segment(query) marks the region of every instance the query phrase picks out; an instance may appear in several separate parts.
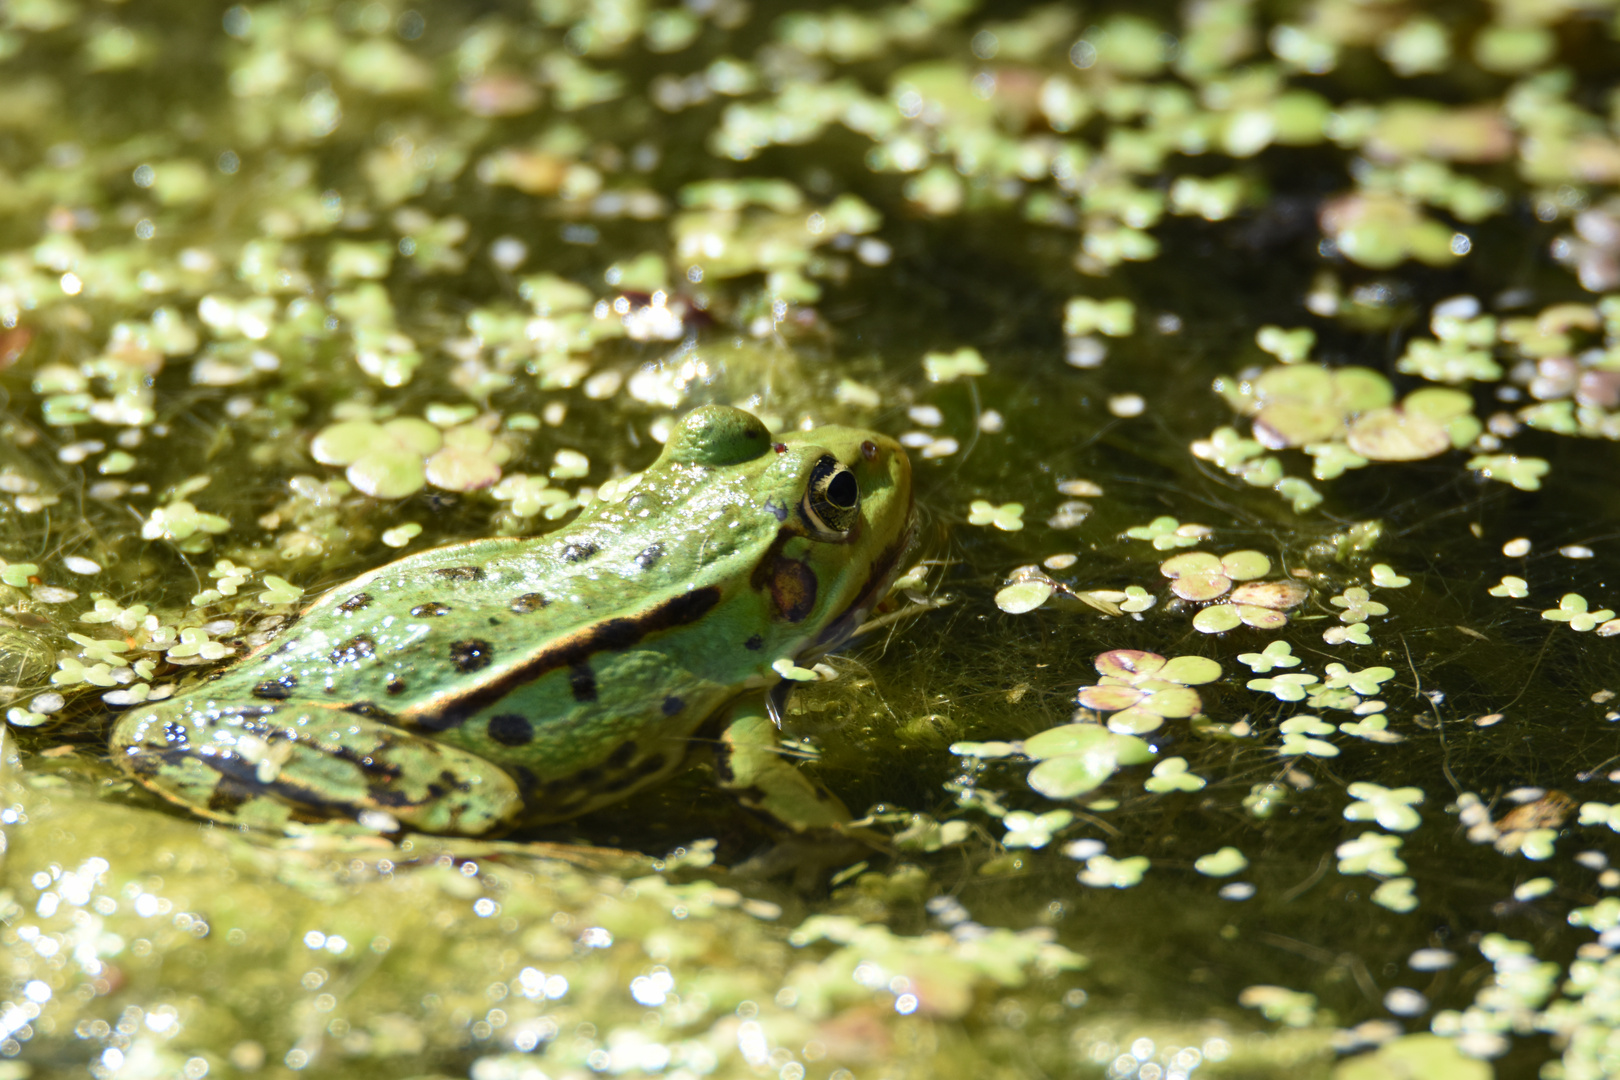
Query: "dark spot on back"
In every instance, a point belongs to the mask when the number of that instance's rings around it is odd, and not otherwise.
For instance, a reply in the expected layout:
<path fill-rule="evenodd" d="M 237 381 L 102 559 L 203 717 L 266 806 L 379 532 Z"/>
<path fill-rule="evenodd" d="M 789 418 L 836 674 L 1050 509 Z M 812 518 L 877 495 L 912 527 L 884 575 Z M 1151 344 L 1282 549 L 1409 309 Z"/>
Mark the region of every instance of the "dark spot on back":
<path fill-rule="evenodd" d="M 387 809 L 397 809 L 416 805 L 411 796 L 407 793 L 380 783 L 368 786 L 368 799 L 372 804 Z"/>
<path fill-rule="evenodd" d="M 561 548 L 559 554 L 564 561 L 572 563 L 581 562 L 595 555 L 599 549 L 595 543 L 589 542 L 569 542 Z"/>
<path fill-rule="evenodd" d="M 257 698 L 272 700 L 285 700 L 290 697 L 298 684 L 297 676 L 290 675 L 284 675 L 278 678 L 264 681 L 256 685 L 250 693 Z"/>
<path fill-rule="evenodd" d="M 368 634 L 359 634 L 340 644 L 329 653 L 332 663 L 356 663 L 374 657 L 375 642 Z"/>
<path fill-rule="evenodd" d="M 466 639 L 451 643 L 449 651 L 450 659 L 460 673 L 468 673 L 477 671 L 489 665 L 492 659 L 492 648 L 490 642 L 479 639 Z"/>
<path fill-rule="evenodd" d="M 273 715 L 277 710 L 276 706 L 265 705 L 263 706 L 231 706 L 219 709 L 217 714 L 221 717 L 249 718 L 254 717 L 263 717 Z"/>
<path fill-rule="evenodd" d="M 602 769 L 593 766 L 581 770 L 569 778 L 558 783 L 559 787 L 572 788 L 576 790 L 598 788 L 602 777 Z"/>
<path fill-rule="evenodd" d="M 429 732 L 440 732 L 459 727 L 465 721 L 466 717 L 455 710 L 446 710 L 440 712 L 424 715 L 414 719 L 414 726 L 421 730 Z"/>
<path fill-rule="evenodd" d="M 670 695 L 665 698 L 662 704 L 662 711 L 665 716 L 673 716 L 681 712 L 685 707 L 685 702 L 678 696 Z"/>
<path fill-rule="evenodd" d="M 608 618 L 560 638 L 514 662 L 503 671 L 466 688 L 444 707 L 464 720 L 493 705 L 521 685 L 536 681 L 553 670 L 587 668 L 590 657 L 599 652 L 620 652 L 657 633 L 695 623 L 715 608 L 723 594 L 718 586 L 711 585 L 693 589 L 670 598 L 633 617 Z M 571 681 L 577 692 L 588 690 L 590 696 L 579 700 L 595 700 L 594 675 L 586 684 L 577 671 Z"/>
<path fill-rule="evenodd" d="M 660 542 L 655 542 L 636 555 L 633 561 L 640 569 L 645 570 L 651 569 L 663 556 L 665 552 L 664 545 Z"/>
<path fill-rule="evenodd" d="M 212 813 L 229 814 L 234 813 L 251 797 L 247 792 L 240 790 L 240 784 L 231 783 L 229 778 L 223 778 L 211 793 L 206 807 Z"/>
<path fill-rule="evenodd" d="M 361 610 L 369 605 L 374 601 L 374 597 L 369 593 L 361 592 L 349 598 L 337 606 L 337 611 L 347 614 Z"/>
<path fill-rule="evenodd" d="M 510 605 L 511 610 L 516 613 L 523 614 L 530 613 L 546 606 L 549 602 L 542 594 L 530 592 L 519 596 L 513 599 Z"/>
<path fill-rule="evenodd" d="M 411 616 L 422 617 L 435 617 L 445 615 L 452 610 L 448 605 L 436 602 L 431 602 L 411 608 Z"/>
<path fill-rule="evenodd" d="M 368 718 L 379 719 L 392 719 L 392 715 L 372 702 L 366 701 L 359 701 L 351 703 L 345 707 L 346 711 Z"/>
<path fill-rule="evenodd" d="M 763 645 L 763 639 L 761 635 L 755 634 L 745 641 L 745 648 L 751 651 L 757 651 L 761 649 Z"/>
<path fill-rule="evenodd" d="M 484 580 L 485 574 L 483 568 L 475 566 L 461 566 L 433 569 L 431 573 L 447 581 L 455 581 L 459 582 Z"/>
<path fill-rule="evenodd" d="M 523 746 L 533 739 L 533 728 L 529 719 L 519 714 L 508 713 L 497 715 L 491 718 L 488 724 L 488 735 L 494 741 L 505 746 Z"/>
<path fill-rule="evenodd" d="M 623 769 L 636 757 L 637 744 L 632 740 L 621 744 L 609 757 L 605 763 L 610 767 L 616 769 Z"/>
<path fill-rule="evenodd" d="M 406 682 L 397 673 L 389 673 L 386 680 L 385 687 L 387 693 L 391 695 L 396 695 L 404 693 L 407 688 Z"/>
<path fill-rule="evenodd" d="M 597 687 L 594 673 L 587 663 L 580 663 L 570 667 L 569 682 L 573 698 L 579 702 L 589 702 L 597 700 Z"/>

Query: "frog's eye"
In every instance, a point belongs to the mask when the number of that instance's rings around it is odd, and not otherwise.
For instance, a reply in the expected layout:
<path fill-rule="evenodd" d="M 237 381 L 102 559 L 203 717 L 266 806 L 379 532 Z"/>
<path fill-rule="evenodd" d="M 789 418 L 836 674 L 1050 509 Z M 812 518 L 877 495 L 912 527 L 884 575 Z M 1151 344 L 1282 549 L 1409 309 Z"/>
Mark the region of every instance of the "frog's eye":
<path fill-rule="evenodd" d="M 853 471 L 832 456 L 824 456 L 816 462 L 811 472 L 806 493 L 801 503 L 801 513 L 816 531 L 842 535 L 855 523 L 859 504 L 859 488 Z"/>

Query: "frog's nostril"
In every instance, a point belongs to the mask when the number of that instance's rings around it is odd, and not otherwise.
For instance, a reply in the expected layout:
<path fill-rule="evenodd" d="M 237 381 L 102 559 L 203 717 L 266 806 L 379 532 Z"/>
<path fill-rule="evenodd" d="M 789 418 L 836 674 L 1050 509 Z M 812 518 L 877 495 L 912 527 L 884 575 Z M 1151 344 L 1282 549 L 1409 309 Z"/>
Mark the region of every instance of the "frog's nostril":
<path fill-rule="evenodd" d="M 860 448 L 863 456 L 867 461 L 874 461 L 877 457 L 878 449 L 874 442 L 867 440 L 862 443 Z"/>

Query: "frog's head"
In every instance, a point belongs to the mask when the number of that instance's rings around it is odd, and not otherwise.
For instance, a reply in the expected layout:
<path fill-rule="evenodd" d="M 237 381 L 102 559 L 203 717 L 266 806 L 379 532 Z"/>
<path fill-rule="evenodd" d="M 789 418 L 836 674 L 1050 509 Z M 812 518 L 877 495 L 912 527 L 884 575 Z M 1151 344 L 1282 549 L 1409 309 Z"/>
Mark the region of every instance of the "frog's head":
<path fill-rule="evenodd" d="M 748 496 L 770 526 L 754 554 L 749 583 L 761 607 L 775 657 L 829 649 L 848 635 L 886 593 L 911 542 L 913 499 L 909 458 L 897 442 L 871 430 L 831 425 L 772 438 L 760 420 L 742 410 L 710 405 L 690 412 L 675 429 L 665 451 L 666 461 L 751 472 Z"/>

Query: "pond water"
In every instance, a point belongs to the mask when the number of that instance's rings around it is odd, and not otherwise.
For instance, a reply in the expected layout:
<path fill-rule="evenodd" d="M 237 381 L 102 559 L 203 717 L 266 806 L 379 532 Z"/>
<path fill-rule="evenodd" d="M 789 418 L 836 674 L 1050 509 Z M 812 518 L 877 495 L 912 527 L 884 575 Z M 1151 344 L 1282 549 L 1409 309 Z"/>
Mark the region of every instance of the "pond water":
<path fill-rule="evenodd" d="M 220 4 L 14 0 L 0 5 L 0 674 L 5 687 L 0 1076 L 767 1076 L 843 1080 L 920 1076 L 1592 1078 L 1619 1073 L 1620 617 L 1620 455 L 1620 17 L 1613 3 L 988 4 L 950 0 L 831 7 L 742 0 Z M 186 689 L 278 635 L 323 590 L 437 543 L 550 532 L 651 464 L 680 414 L 711 401 L 745 407 L 778 432 L 843 422 L 883 431 L 908 446 L 918 487 L 914 563 L 867 634 L 796 676 L 780 714 L 784 749 L 882 839 L 865 847 L 791 836 L 739 807 L 701 766 L 599 812 L 492 840 L 412 835 L 377 817 L 258 831 L 203 820 L 135 785 L 108 756 L 118 714 Z"/>

